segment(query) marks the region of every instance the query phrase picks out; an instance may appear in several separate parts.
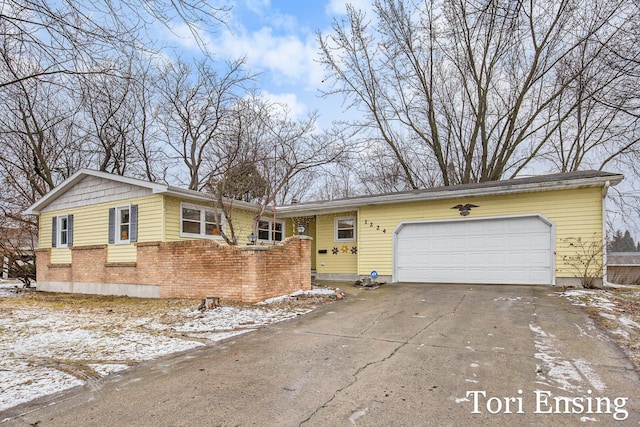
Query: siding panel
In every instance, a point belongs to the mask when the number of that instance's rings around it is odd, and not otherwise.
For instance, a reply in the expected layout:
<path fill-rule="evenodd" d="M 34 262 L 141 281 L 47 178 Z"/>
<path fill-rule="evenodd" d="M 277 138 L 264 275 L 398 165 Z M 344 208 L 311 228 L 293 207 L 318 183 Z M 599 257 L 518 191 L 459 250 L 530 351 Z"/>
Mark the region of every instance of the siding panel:
<path fill-rule="evenodd" d="M 93 176 L 87 176 L 71 188 L 62 196 L 53 201 L 45 208 L 43 212 L 47 212 L 58 211 L 68 209 L 73 209 L 103 203 L 109 203 L 147 196 L 151 194 L 151 190 L 141 187 L 105 179 Z"/>
<path fill-rule="evenodd" d="M 382 275 L 392 275 L 392 236 L 395 229 L 402 220 L 462 219 L 458 211 L 450 208 L 459 203 L 470 203 L 479 206 L 471 211 L 471 218 L 540 213 L 555 223 L 556 229 L 556 276 L 561 277 L 574 277 L 573 268 L 563 260 L 563 256 L 573 253 L 567 242 L 568 238 L 578 238 L 602 242 L 602 203 L 601 188 L 590 188 L 509 195 L 431 201 L 379 206 L 365 206 L 360 209 L 359 224 L 361 244 L 359 248 L 359 262 L 358 273 L 364 275 L 375 269 Z M 387 233 L 382 233 L 383 228 Z"/>
<path fill-rule="evenodd" d="M 318 274 L 356 274 L 360 249 L 358 245 L 358 240 L 351 242 L 339 242 L 335 241 L 334 232 L 334 219 L 337 217 L 358 216 L 356 211 L 352 211 L 342 213 L 327 215 L 317 215 L 315 224 L 316 250 L 327 250 L 326 254 L 321 254 L 317 253 L 315 259 L 315 267 Z M 356 224 L 356 239 L 360 234 L 359 228 Z M 337 253 L 333 254 L 334 248 L 337 249 Z M 357 253 L 351 252 L 354 247 Z"/>
<path fill-rule="evenodd" d="M 213 204 L 205 204 L 201 202 L 193 202 L 188 200 L 171 197 L 166 197 L 164 209 L 165 213 L 164 227 L 165 231 L 164 237 L 165 241 L 193 240 L 193 238 L 184 238 L 180 236 L 180 208 L 182 202 L 194 205 L 212 208 Z M 247 236 L 251 233 L 253 220 L 255 213 L 240 209 L 233 209 L 232 214 L 235 234 L 239 245 L 244 245 L 248 243 Z M 287 237 L 292 234 L 286 233 Z"/>
<path fill-rule="evenodd" d="M 108 217 L 109 209 L 118 206 L 133 204 L 138 204 L 138 242 L 160 241 L 162 237 L 162 215 L 163 195 L 153 195 L 140 198 L 135 198 L 118 202 L 112 202 L 74 208 L 61 211 L 54 211 L 40 214 L 40 233 L 41 239 L 38 245 L 42 248 L 51 247 L 51 221 L 54 216 L 68 214 L 74 214 L 74 246 L 104 245 L 108 243 Z M 108 262 L 135 262 L 135 247 L 133 243 L 128 245 L 116 245 L 120 247 L 113 250 L 114 259 L 111 259 L 112 250 L 109 256 Z M 71 251 L 68 251 L 68 255 L 61 252 L 56 254 L 52 253 L 52 262 L 71 262 Z"/>

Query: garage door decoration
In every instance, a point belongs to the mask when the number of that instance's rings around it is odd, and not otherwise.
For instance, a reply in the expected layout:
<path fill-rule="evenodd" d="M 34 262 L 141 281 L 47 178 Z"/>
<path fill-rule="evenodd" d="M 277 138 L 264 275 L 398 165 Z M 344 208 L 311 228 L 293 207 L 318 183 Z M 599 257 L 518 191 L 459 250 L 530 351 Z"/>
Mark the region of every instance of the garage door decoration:
<path fill-rule="evenodd" d="M 554 284 L 554 228 L 552 222 L 540 215 L 527 215 L 510 217 L 404 222 L 394 231 L 394 281 L 409 282 L 507 284 Z"/>

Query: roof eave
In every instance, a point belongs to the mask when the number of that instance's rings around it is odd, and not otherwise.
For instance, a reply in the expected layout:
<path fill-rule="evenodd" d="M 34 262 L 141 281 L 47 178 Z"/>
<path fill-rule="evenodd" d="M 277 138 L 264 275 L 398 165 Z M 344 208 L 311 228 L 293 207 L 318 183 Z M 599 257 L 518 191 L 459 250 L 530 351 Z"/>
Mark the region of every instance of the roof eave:
<path fill-rule="evenodd" d="M 559 180 L 546 182 L 530 183 L 518 185 L 504 185 L 481 188 L 435 191 L 426 190 L 421 192 L 398 193 L 371 197 L 372 196 L 350 199 L 304 204 L 283 206 L 278 208 L 281 217 L 290 217 L 302 214 L 307 215 L 313 215 L 343 212 L 355 210 L 362 206 L 371 206 L 388 204 L 461 198 L 532 192 L 592 187 L 612 186 L 618 184 L 625 177 L 619 174 L 614 176 L 588 178 L 569 180 Z"/>
<path fill-rule="evenodd" d="M 72 175 L 64 181 L 64 185 L 61 185 L 56 187 L 37 201 L 24 211 L 24 215 L 38 215 L 42 208 L 46 207 L 50 202 L 54 200 L 60 195 L 64 193 L 68 188 L 76 183 L 81 180 L 84 175 L 85 171 L 83 168 Z"/>
<path fill-rule="evenodd" d="M 179 198 L 188 199 L 194 201 L 209 203 L 213 203 L 214 201 L 212 195 L 192 190 L 184 189 L 177 187 L 173 187 L 169 186 L 162 194 Z M 254 211 L 258 212 L 259 208 L 254 204 L 238 200 L 225 199 L 225 202 L 246 210 Z"/>
<path fill-rule="evenodd" d="M 149 189 L 154 193 L 161 193 L 167 190 L 168 186 L 166 185 L 148 182 L 128 177 L 110 174 L 106 172 L 98 171 L 87 169 L 81 169 L 73 174 L 60 184 L 24 211 L 25 215 L 37 215 L 48 205 L 85 177 L 90 176 L 106 179 L 140 187 Z"/>

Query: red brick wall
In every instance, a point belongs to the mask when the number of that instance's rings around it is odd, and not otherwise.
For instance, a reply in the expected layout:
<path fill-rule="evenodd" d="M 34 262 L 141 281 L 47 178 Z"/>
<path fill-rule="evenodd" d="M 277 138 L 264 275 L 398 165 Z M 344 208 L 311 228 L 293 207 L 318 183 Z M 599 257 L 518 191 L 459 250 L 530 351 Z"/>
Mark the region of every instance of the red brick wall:
<path fill-rule="evenodd" d="M 71 271 L 72 273 L 71 264 L 50 264 L 50 259 L 51 249 L 35 249 L 36 261 L 36 282 L 48 281 L 49 282 L 68 282 L 72 281 Z"/>
<path fill-rule="evenodd" d="M 175 242 L 150 242 L 137 244 L 137 259 L 135 263 L 107 264 L 107 246 L 72 247 L 72 264 L 56 266 L 49 263 L 50 249 L 37 250 L 37 282 L 64 282 L 159 285 L 161 298 L 195 298 L 218 297 L 224 300 L 255 302 L 296 291 L 300 289 L 307 290 L 311 288 L 311 242 L 309 238 L 294 236 L 277 245 L 263 246 L 230 246 L 207 240 L 199 240 Z"/>

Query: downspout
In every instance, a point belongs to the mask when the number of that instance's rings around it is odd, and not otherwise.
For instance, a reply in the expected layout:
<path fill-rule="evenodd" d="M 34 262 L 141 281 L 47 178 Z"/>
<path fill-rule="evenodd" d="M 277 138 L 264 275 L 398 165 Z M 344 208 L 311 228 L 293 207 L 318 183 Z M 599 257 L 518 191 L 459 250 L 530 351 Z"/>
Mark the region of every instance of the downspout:
<path fill-rule="evenodd" d="M 361 226 L 360 222 L 361 214 L 361 209 L 359 206 L 356 211 L 356 246 L 358 249 L 356 255 L 356 270 L 357 280 L 360 280 L 360 262 L 361 256 L 360 258 L 360 253 L 361 245 L 360 247 L 361 230 Z"/>
<path fill-rule="evenodd" d="M 603 281 L 602 286 L 604 287 L 607 282 L 608 284 L 607 271 L 607 254 L 606 231 L 606 199 L 609 187 L 610 187 L 610 182 L 608 179 L 603 186 L 602 195 L 602 242 L 603 252 L 602 256 L 603 268 Z"/>
<path fill-rule="evenodd" d="M 272 231 L 272 244 L 275 245 L 276 243 L 276 228 L 277 214 L 276 197 L 274 196 L 273 214 Z M 283 240 L 284 240 L 285 230 L 283 225 L 282 235 L 281 233 L 282 239 Z"/>

